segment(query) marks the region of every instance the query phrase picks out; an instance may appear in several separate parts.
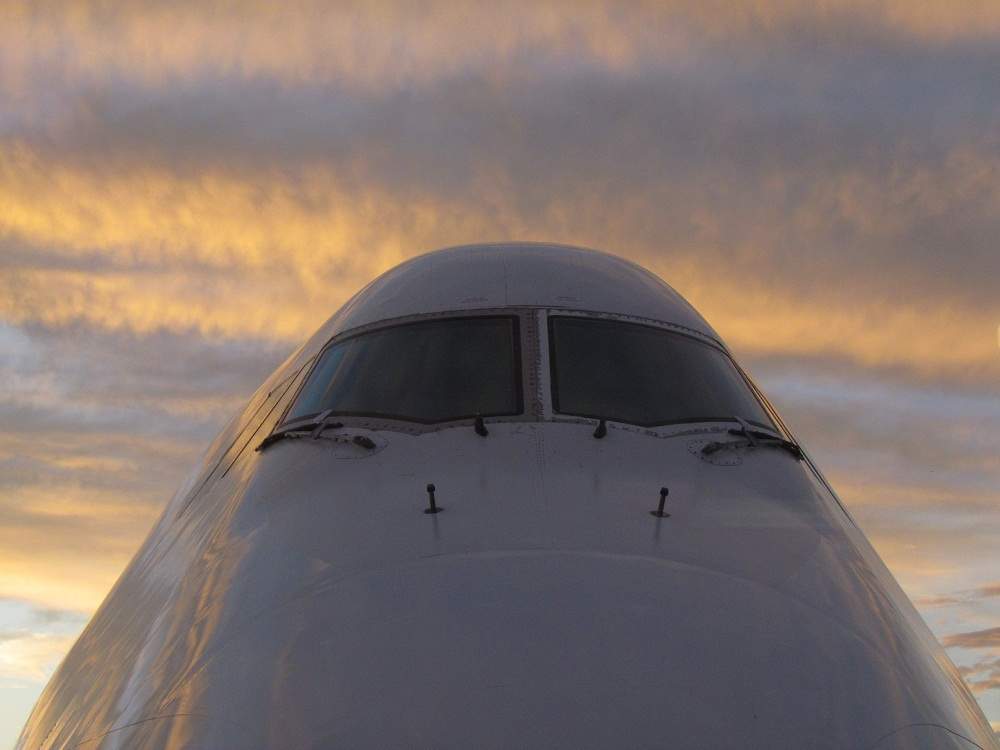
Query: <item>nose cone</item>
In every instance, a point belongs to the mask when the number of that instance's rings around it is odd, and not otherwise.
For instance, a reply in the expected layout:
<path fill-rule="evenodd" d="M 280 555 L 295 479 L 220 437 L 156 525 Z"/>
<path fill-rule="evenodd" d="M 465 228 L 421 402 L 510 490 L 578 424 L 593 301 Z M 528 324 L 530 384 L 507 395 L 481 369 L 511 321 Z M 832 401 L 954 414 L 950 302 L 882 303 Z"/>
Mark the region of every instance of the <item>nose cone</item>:
<path fill-rule="evenodd" d="M 914 703 L 889 654 L 814 608 L 772 588 L 735 576 L 663 559 L 577 552 L 526 551 L 470 555 L 447 555 L 324 583 L 305 596 L 251 625 L 210 662 L 190 689 L 195 692 L 199 683 L 212 694 L 198 697 L 253 735 L 276 747 L 633 748 L 867 748 L 910 722 Z M 910 732 L 907 747 L 964 747 L 921 740 Z M 246 711 L 246 706 L 271 706 L 270 711 Z"/>

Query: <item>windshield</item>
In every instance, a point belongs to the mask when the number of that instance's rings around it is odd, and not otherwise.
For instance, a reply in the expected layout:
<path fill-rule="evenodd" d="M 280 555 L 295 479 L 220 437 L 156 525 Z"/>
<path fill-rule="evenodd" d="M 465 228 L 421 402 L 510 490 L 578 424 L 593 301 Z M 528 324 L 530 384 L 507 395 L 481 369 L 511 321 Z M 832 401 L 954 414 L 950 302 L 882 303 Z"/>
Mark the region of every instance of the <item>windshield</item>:
<path fill-rule="evenodd" d="M 593 318 L 558 316 L 549 319 L 553 406 L 556 412 L 650 426 L 676 422 L 723 420 L 737 416 L 770 429 L 774 426 L 744 378 L 726 354 L 712 346 L 685 335 L 650 326 Z"/>
<path fill-rule="evenodd" d="M 330 346 L 321 356 L 290 411 L 286 422 L 330 410 L 334 414 L 375 416 L 428 423 L 483 416 L 500 416 L 521 414 L 521 401 L 518 323 L 517 317 L 467 317 L 411 323 L 358 335 Z"/>

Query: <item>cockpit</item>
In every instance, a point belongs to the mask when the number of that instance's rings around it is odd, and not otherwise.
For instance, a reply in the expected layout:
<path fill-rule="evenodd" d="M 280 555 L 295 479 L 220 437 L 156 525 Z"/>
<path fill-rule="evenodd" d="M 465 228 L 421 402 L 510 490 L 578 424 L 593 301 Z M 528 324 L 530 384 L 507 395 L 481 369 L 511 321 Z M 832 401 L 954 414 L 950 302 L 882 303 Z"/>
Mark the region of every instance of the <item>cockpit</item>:
<path fill-rule="evenodd" d="M 506 309 L 475 314 L 434 315 L 376 325 L 335 337 L 316 357 L 283 419 L 283 424 L 333 417 L 356 418 L 430 426 L 477 419 L 516 420 L 593 419 L 651 428 L 691 422 L 744 420 L 749 424 L 777 432 L 774 421 L 749 380 L 723 348 L 709 338 L 676 326 L 609 315 L 532 308 Z"/>

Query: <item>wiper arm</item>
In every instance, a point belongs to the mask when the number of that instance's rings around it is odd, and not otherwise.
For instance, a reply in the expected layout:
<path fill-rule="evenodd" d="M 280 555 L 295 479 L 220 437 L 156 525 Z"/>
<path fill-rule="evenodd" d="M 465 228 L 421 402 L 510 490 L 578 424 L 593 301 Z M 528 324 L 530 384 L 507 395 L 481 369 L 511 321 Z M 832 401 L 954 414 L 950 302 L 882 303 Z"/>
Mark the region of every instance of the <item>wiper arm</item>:
<path fill-rule="evenodd" d="M 262 451 L 271 445 L 284 439 L 292 437 L 301 437 L 300 433 L 309 432 L 312 439 L 318 439 L 326 429 L 334 429 L 343 427 L 343 423 L 332 420 L 332 410 L 327 410 L 317 415 L 314 419 L 294 424 L 275 431 L 269 435 L 257 446 L 256 451 Z"/>
<path fill-rule="evenodd" d="M 743 436 L 744 440 L 732 441 L 718 441 L 707 443 L 702 449 L 703 454 L 709 455 L 719 451 L 739 447 L 775 447 L 786 450 L 798 460 L 804 459 L 804 453 L 798 444 L 768 431 L 751 427 L 747 421 L 737 416 L 732 418 L 741 427 L 727 430 L 729 434 Z"/>

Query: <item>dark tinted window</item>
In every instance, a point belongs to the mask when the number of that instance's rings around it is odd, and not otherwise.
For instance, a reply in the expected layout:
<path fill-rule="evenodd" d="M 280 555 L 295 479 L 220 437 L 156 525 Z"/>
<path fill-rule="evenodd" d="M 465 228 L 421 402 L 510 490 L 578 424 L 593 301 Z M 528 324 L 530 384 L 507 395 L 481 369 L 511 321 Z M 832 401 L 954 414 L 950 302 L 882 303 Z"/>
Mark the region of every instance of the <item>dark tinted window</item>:
<path fill-rule="evenodd" d="M 437 422 L 476 416 L 512 415 L 521 413 L 520 373 L 517 319 L 512 317 L 475 317 L 456 319 L 444 319 L 397 326 L 356 336 L 329 347 L 323 354 L 285 421 L 330 410 L 340 414 L 381 416 L 421 422 Z"/>
<path fill-rule="evenodd" d="M 554 317 L 549 319 L 554 405 L 557 412 L 646 425 L 739 417 L 773 428 L 764 410 L 728 356 L 718 349 L 689 337 L 649 326 L 580 317 Z"/>

